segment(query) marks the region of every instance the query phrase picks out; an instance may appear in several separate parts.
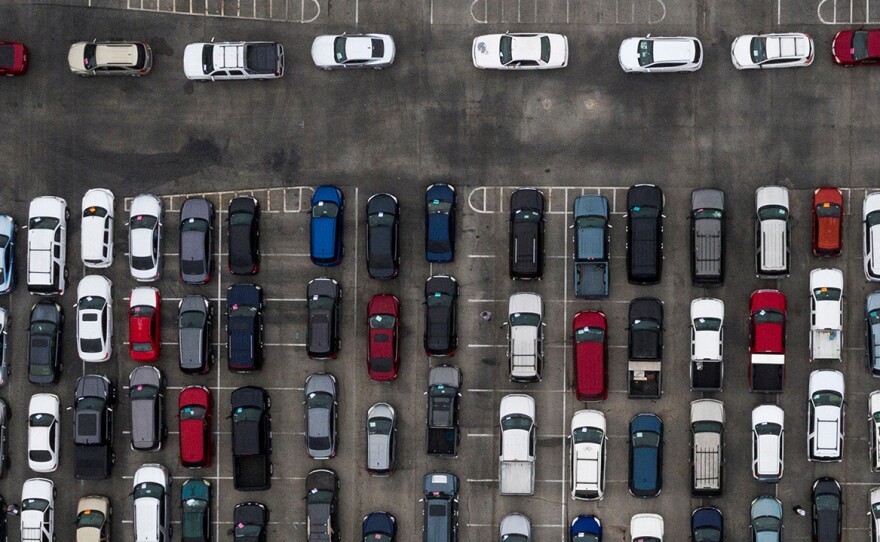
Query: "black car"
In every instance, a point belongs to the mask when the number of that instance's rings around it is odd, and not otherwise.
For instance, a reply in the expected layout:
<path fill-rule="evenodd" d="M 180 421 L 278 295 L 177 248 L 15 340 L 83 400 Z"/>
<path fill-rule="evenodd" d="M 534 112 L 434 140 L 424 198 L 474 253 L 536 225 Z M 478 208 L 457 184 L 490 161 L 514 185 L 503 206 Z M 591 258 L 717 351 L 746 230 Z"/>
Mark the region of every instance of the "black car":
<path fill-rule="evenodd" d="M 233 518 L 233 538 L 234 542 L 266 542 L 267 538 L 266 534 L 269 521 L 269 509 L 263 504 L 255 502 L 246 502 L 237 504 L 234 509 Z"/>
<path fill-rule="evenodd" d="M 723 191 L 715 189 L 697 189 L 692 194 L 691 221 L 691 276 L 693 285 L 720 286 L 724 281 L 725 232 L 725 196 Z"/>
<path fill-rule="evenodd" d="M 180 211 L 180 250 L 179 255 L 181 280 L 188 284 L 203 284 L 208 282 L 211 277 L 213 261 L 212 238 L 214 215 L 214 206 L 208 199 L 197 197 L 192 197 L 185 200 Z"/>
<path fill-rule="evenodd" d="M 537 280 L 543 277 L 544 242 L 544 223 L 545 201 L 542 191 L 532 188 L 516 190 L 511 196 L 510 202 L 509 251 L 509 270 L 511 278 L 526 280 Z"/>
<path fill-rule="evenodd" d="M 367 252 L 367 270 L 370 277 L 376 279 L 390 279 L 397 276 L 399 268 L 398 234 L 399 220 L 399 210 L 397 198 L 390 194 L 382 193 L 371 196 L 367 202 L 367 230 L 366 234 Z"/>
<path fill-rule="evenodd" d="M 627 270 L 629 283 L 638 284 L 655 284 L 660 282 L 662 267 L 662 216 L 664 198 L 661 189 L 654 185 L 640 184 L 630 188 L 627 193 Z"/>
<path fill-rule="evenodd" d="M 396 533 L 396 520 L 392 514 L 385 512 L 373 512 L 364 517 L 362 524 L 362 542 L 394 542 Z"/>
<path fill-rule="evenodd" d="M 308 542 L 339 542 L 339 524 L 337 518 L 339 480 L 335 472 L 329 469 L 316 469 L 309 472 L 306 482 L 307 526 Z"/>
<path fill-rule="evenodd" d="M 628 354 L 630 360 L 662 360 L 663 318 L 663 307 L 661 302 L 654 298 L 643 297 L 632 300 L 629 307 L 629 335 Z"/>
<path fill-rule="evenodd" d="M 812 538 L 814 542 L 840 542 L 842 535 L 843 506 L 841 488 L 839 484 L 835 479 L 828 477 L 822 477 L 815 481 L 812 488 Z"/>
<path fill-rule="evenodd" d="M 64 319 L 62 308 L 59 304 L 48 300 L 41 300 L 33 306 L 30 317 L 28 351 L 28 378 L 31 383 L 41 385 L 47 385 L 57 383 L 62 369 L 61 353 L 62 337 L 62 331 Z"/>
<path fill-rule="evenodd" d="M 212 538 L 212 489 L 209 481 L 199 478 L 188 478 L 181 486 L 181 530 L 182 542 L 210 542 Z"/>
<path fill-rule="evenodd" d="M 445 263 L 454 261 L 455 249 L 456 201 L 455 190 L 453 186 L 443 183 L 429 185 L 426 191 L 425 198 L 425 249 L 427 261 L 433 263 Z"/>
<path fill-rule="evenodd" d="M 228 367 L 230 371 L 239 372 L 248 372 L 261 369 L 263 359 L 263 322 L 262 318 L 263 300 L 263 292 L 261 287 L 251 284 L 238 283 L 231 286 L 227 289 L 227 323 L 226 328 L 228 339 Z"/>
<path fill-rule="evenodd" d="M 718 508 L 710 506 L 705 506 L 694 510 L 691 517 L 691 540 L 694 542 L 724 542 L 724 534 L 723 517 L 721 512 Z"/>
<path fill-rule="evenodd" d="M 425 285 L 425 301 L 426 305 L 425 320 L 424 349 L 428 356 L 449 356 L 454 355 L 457 344 L 456 319 L 456 313 L 458 293 L 458 286 L 456 281 L 453 277 L 446 275 L 437 275 L 428 278 Z"/>
<path fill-rule="evenodd" d="M 229 272 L 236 275 L 254 275 L 259 271 L 260 255 L 260 223 L 261 209 L 259 201 L 254 196 L 238 196 L 230 201 L 228 208 L 228 242 L 229 246 L 228 263 Z"/>
<path fill-rule="evenodd" d="M 179 365 L 182 372 L 189 374 L 205 374 L 209 371 L 214 360 L 214 351 L 212 347 L 212 330 L 213 308 L 205 297 L 200 295 L 189 295 L 180 300 L 178 305 Z"/>
<path fill-rule="evenodd" d="M 232 443 L 233 460 L 233 480 L 235 489 L 241 491 L 265 490 L 270 488 L 273 469 L 271 462 L 271 418 L 270 413 L 271 399 L 263 388 L 252 386 L 235 389 L 231 395 Z"/>
<path fill-rule="evenodd" d="M 103 375 L 90 374 L 82 377 L 77 381 L 74 407 L 74 442 L 76 447 L 75 478 L 83 480 L 101 480 L 109 477 L 115 458 L 112 447 L 113 431 L 113 409 L 112 405 L 115 400 L 115 390 L 109 379 Z"/>
<path fill-rule="evenodd" d="M 336 280 L 323 277 L 314 279 L 308 283 L 307 294 L 308 324 L 306 345 L 309 358 L 314 359 L 331 359 L 336 358 L 340 345 L 338 325 L 339 304 L 342 294 L 341 289 Z"/>

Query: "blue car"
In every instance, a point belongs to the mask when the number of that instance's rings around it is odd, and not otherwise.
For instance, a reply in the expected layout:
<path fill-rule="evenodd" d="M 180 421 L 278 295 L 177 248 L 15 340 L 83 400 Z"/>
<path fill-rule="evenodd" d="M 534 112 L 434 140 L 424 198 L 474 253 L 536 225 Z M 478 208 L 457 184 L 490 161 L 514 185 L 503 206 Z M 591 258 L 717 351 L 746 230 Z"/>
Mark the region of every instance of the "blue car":
<path fill-rule="evenodd" d="M 570 542 L 602 542 L 602 529 L 600 520 L 594 516 L 590 515 L 579 515 L 572 522 L 569 531 L 569 536 Z"/>
<path fill-rule="evenodd" d="M 14 257 L 14 247 L 16 224 L 14 219 L 8 215 L 0 215 L 0 294 L 5 294 L 10 292 L 14 288 L 15 282 Z"/>
<path fill-rule="evenodd" d="M 324 185 L 316 189 L 311 200 L 310 243 L 310 256 L 313 263 L 320 266 L 335 266 L 341 263 L 343 252 L 343 225 L 344 195 L 340 189 L 331 185 Z"/>
<path fill-rule="evenodd" d="M 633 417 L 630 424 L 629 461 L 629 491 L 634 496 L 643 498 L 659 496 L 662 486 L 662 463 L 663 427 L 661 419 L 656 415 L 648 413 L 640 413 Z"/>
<path fill-rule="evenodd" d="M 362 538 L 363 542 L 392 542 L 395 540 L 396 528 L 396 522 L 394 516 L 386 512 L 372 512 L 363 519 L 362 530 Z"/>
<path fill-rule="evenodd" d="M 724 538 L 723 517 L 721 512 L 718 508 L 710 506 L 696 508 L 692 514 L 691 525 L 691 539 L 695 542 L 723 542 Z"/>
<path fill-rule="evenodd" d="M 439 183 L 429 186 L 426 191 L 425 242 L 426 259 L 429 263 L 446 263 L 454 261 L 456 210 L 456 198 L 454 186 L 443 183 Z"/>

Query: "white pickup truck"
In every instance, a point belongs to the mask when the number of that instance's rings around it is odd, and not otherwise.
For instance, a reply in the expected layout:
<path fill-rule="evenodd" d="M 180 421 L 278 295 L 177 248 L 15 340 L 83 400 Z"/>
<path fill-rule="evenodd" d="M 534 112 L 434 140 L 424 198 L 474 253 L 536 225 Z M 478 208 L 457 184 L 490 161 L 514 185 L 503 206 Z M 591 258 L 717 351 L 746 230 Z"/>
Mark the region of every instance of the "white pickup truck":
<path fill-rule="evenodd" d="M 543 333 L 545 324 L 543 322 L 543 302 L 540 294 L 530 293 L 518 293 L 510 296 L 507 326 L 508 326 L 508 356 L 510 368 L 510 379 L 515 382 L 535 382 L 541 380 L 541 372 L 543 360 Z"/>
<path fill-rule="evenodd" d="M 840 270 L 829 268 L 811 270 L 810 277 L 811 305 L 810 336 L 810 353 L 812 361 L 842 361 L 841 355 L 843 339 L 842 321 L 843 275 Z"/>
<path fill-rule="evenodd" d="M 535 421 L 535 403 L 533 397 L 522 394 L 510 394 L 501 399 L 499 420 L 501 428 L 501 454 L 499 458 L 499 487 L 501 495 L 534 495 L 537 427 Z"/>

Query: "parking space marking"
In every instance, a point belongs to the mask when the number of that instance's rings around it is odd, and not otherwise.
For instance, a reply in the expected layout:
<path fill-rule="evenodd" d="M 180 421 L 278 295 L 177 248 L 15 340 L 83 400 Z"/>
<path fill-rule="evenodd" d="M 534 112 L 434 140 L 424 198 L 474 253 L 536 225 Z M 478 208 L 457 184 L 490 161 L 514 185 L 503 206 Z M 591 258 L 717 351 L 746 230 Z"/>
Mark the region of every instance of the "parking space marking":
<path fill-rule="evenodd" d="M 159 196 L 163 202 L 165 212 L 179 212 L 183 201 L 191 197 L 201 197 L 212 200 L 218 208 L 218 212 L 225 213 L 225 203 L 238 195 L 251 195 L 258 198 L 261 202 L 265 202 L 266 208 L 262 209 L 262 213 L 298 213 L 308 209 L 311 198 L 310 193 L 314 192 L 315 186 L 296 186 L 250 189 L 238 191 L 223 191 L 168 194 Z M 124 202 L 124 211 L 129 212 L 133 197 L 125 197 Z M 282 201 L 280 208 L 274 208 L 273 202 Z M 304 193 L 310 194 L 304 201 Z"/>
<path fill-rule="evenodd" d="M 592 187 L 576 186 L 537 186 L 531 188 L 537 188 L 545 194 L 546 206 L 546 214 L 567 214 L 571 212 L 568 208 L 569 193 L 580 195 L 595 194 L 604 195 L 608 198 L 612 214 L 623 215 L 626 210 L 617 208 L 617 191 L 627 191 L 629 187 L 597 186 Z M 524 187 L 518 186 L 479 186 L 470 190 L 467 201 L 470 209 L 477 214 L 495 214 L 507 212 L 506 206 L 511 192 Z M 564 203 L 562 208 L 553 208 L 554 192 L 561 197 Z"/>
<path fill-rule="evenodd" d="M 221 314 L 222 304 L 221 300 L 223 275 L 222 273 L 217 273 L 217 305 L 216 314 Z M 220 540 L 220 506 L 215 506 L 215 540 Z M 221 439 L 219 434 L 220 428 L 220 420 L 221 416 L 215 416 L 215 431 L 219 433 L 215 440 L 215 444 L 218 450 L 220 449 Z M 218 252 L 222 251 L 222 220 L 219 221 L 217 240 Z M 218 365 L 215 370 L 216 374 L 216 389 L 221 391 L 221 369 Z M 216 475 L 219 481 L 221 465 L 221 459 L 224 454 L 217 454 L 216 461 Z M 216 495 L 216 502 L 220 504 L 221 488 L 221 484 L 217 482 L 215 491 Z M 221 342 L 221 328 L 224 326 L 216 325 L 217 343 Z M 170 201 L 173 203 L 173 197 Z"/>
<path fill-rule="evenodd" d="M 145 4 L 145 0 L 128 0 L 125 4 L 110 9 L 118 9 L 169 14 L 225 18 L 281 22 L 310 23 L 315 21 L 324 13 L 318 0 L 299 0 L 300 9 L 296 10 L 296 0 L 239 0 L 234 4 L 234 13 L 227 9 L 225 0 L 183 0 L 179 3 L 175 0 L 170 3 L 157 1 L 155 5 Z M 86 5 L 92 8 L 92 0 L 86 0 Z"/>
<path fill-rule="evenodd" d="M 565 24 L 658 24 L 666 18 L 667 10 L 664 0 L 589 0 L 565 0 Z M 562 10 L 562 0 L 524 0 L 516 0 L 515 9 L 505 11 L 505 0 L 493 1 L 492 17 L 490 17 L 490 0 L 472 0 L 469 7 L 470 21 L 480 24 L 499 23 L 563 23 L 554 19 L 554 13 Z M 434 24 L 433 2 L 430 4 L 430 23 Z M 610 5 L 613 1 L 613 9 L 602 9 L 604 4 Z M 614 14 L 613 18 L 608 15 L 612 10 Z"/>

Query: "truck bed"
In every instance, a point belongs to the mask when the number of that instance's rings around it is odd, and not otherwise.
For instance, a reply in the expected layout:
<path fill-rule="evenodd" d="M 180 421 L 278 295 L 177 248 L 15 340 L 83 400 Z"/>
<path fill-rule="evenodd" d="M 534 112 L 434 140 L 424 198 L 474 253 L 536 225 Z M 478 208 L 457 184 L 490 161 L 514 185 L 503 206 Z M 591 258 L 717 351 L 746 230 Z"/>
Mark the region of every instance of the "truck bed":
<path fill-rule="evenodd" d="M 661 394 L 661 362 L 629 361 L 628 368 L 628 396 L 635 398 L 659 398 Z"/>
<path fill-rule="evenodd" d="M 436 456 L 457 457 L 458 431 L 456 428 L 435 428 L 427 427 L 427 454 Z"/>
<path fill-rule="evenodd" d="M 701 446 L 698 444 L 694 446 L 692 478 L 692 495 L 699 497 L 717 496 L 721 494 L 722 474 L 722 465 L 721 450 L 720 446 Z"/>
<path fill-rule="evenodd" d="M 260 454 L 234 457 L 234 486 L 236 490 L 245 491 L 265 490 L 270 487 L 271 473 L 268 455 Z"/>
<path fill-rule="evenodd" d="M 810 340 L 811 344 L 811 359 L 814 361 L 841 361 L 841 350 L 843 335 L 841 330 L 818 329 L 816 330 L 811 330 Z"/>
<path fill-rule="evenodd" d="M 609 294 L 609 267 L 608 262 L 602 261 L 574 261 L 574 272 L 575 296 L 579 298 L 588 298 L 607 297 Z"/>
<path fill-rule="evenodd" d="M 751 369 L 751 383 L 752 391 L 759 392 L 778 393 L 782 391 L 784 380 L 784 363 L 755 363 L 755 359 L 761 357 L 772 358 L 781 357 L 781 356 L 770 354 L 757 354 L 752 356 Z"/>
<path fill-rule="evenodd" d="M 700 360 L 691 362 L 691 391 L 720 391 L 722 387 L 723 373 L 723 369 L 722 362 Z"/>
<path fill-rule="evenodd" d="M 75 478 L 81 480 L 102 480 L 110 477 L 112 465 L 114 460 L 111 448 L 107 445 L 75 445 Z"/>
<path fill-rule="evenodd" d="M 499 465 L 499 487 L 501 495 L 532 495 L 534 492 L 534 461 L 501 461 Z"/>

